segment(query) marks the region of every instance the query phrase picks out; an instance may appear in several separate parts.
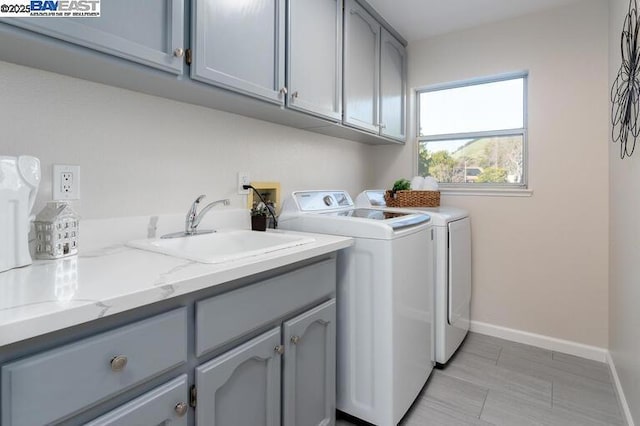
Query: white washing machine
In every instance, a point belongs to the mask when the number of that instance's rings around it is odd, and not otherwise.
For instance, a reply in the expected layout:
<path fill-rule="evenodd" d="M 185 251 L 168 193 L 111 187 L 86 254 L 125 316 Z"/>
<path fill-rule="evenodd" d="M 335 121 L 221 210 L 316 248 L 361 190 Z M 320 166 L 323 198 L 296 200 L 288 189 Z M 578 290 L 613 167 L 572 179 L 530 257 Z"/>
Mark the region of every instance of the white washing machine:
<path fill-rule="evenodd" d="M 402 211 L 425 212 L 431 216 L 435 234 L 435 354 L 435 360 L 437 364 L 446 364 L 465 338 L 469 330 L 470 318 L 471 288 L 471 234 L 469 213 L 465 210 L 457 208 L 441 206 L 436 208 L 423 208 L 415 207 L 398 209 Z M 360 193 L 356 199 L 356 206 L 363 207 L 386 208 L 383 190 L 371 190 Z"/>
<path fill-rule="evenodd" d="M 279 228 L 294 230 L 354 237 L 354 245 L 337 253 L 337 409 L 365 421 L 381 426 L 396 426 L 416 398 L 432 371 L 433 283 L 433 266 L 424 261 L 424 255 L 433 252 L 432 228 L 428 214 L 386 209 L 356 208 L 347 191 L 297 191 L 285 200 L 279 220 Z"/>

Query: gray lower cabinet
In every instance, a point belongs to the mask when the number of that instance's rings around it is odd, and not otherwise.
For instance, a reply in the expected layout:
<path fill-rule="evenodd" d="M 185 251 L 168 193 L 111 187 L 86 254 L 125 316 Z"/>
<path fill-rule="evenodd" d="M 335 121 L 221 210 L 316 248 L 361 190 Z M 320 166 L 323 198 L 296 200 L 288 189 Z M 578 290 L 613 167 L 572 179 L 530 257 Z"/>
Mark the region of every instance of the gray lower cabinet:
<path fill-rule="evenodd" d="M 342 116 L 342 16 L 343 4 L 342 0 L 297 0 L 288 2 L 288 37 L 287 62 L 288 66 L 287 81 L 287 107 L 298 110 L 340 122 Z"/>
<path fill-rule="evenodd" d="M 284 67 L 285 43 L 285 0 L 246 0 L 240 1 L 218 0 L 192 0 L 192 55 L 191 78 L 206 83 L 220 86 L 274 103 L 284 104 L 284 95 L 285 71 Z"/>
<path fill-rule="evenodd" d="M 335 264 L 331 262 L 320 262 L 301 269 L 249 286 L 244 287 L 210 298 L 198 301 L 196 305 L 196 355 L 200 357 L 208 353 L 212 353 L 226 345 L 238 340 L 249 331 L 263 329 L 277 323 L 285 314 L 329 298 L 335 291 Z"/>
<path fill-rule="evenodd" d="M 197 405 L 196 412 L 196 424 L 200 426 L 262 426 L 326 426 L 335 424 L 335 342 L 336 336 L 335 321 L 336 315 L 335 298 L 283 323 L 282 328 L 275 328 L 249 341 L 200 366 L 196 370 Z"/>
<path fill-rule="evenodd" d="M 75 44 L 175 74 L 179 75 L 183 73 L 184 65 L 184 0 L 148 0 L 139 2 L 128 0 L 110 0 L 101 2 L 100 18 L 85 17 L 81 18 L 6 18 L 3 22 Z"/>
<path fill-rule="evenodd" d="M 283 381 L 283 426 L 323 426 L 335 424 L 335 375 L 336 303 L 333 299 L 284 323 L 283 328 L 284 356 Z"/>
<path fill-rule="evenodd" d="M 196 415 L 196 424 L 200 426 L 280 426 L 281 381 L 280 372 L 282 345 L 280 328 L 276 328 L 263 334 L 209 362 L 196 369 L 197 402 Z"/>
<path fill-rule="evenodd" d="M 187 426 L 188 396 L 188 378 L 185 374 L 104 415 L 86 424 L 86 426 L 121 426 L 144 425 L 183 426 Z"/>
<path fill-rule="evenodd" d="M 125 313 L 126 318 L 106 317 L 72 331 L 66 330 L 33 339 L 15 346 L 0 347 L 0 426 L 86 425 L 97 426 L 167 425 L 176 426 L 326 426 L 335 424 L 335 332 L 336 256 L 332 254 L 271 272 L 254 281 L 244 279 L 165 301 Z"/>
<path fill-rule="evenodd" d="M 406 52 L 404 46 L 398 41 L 386 30 L 382 28 L 381 41 L 380 91 L 380 131 L 381 135 L 402 141 L 406 141 Z"/>

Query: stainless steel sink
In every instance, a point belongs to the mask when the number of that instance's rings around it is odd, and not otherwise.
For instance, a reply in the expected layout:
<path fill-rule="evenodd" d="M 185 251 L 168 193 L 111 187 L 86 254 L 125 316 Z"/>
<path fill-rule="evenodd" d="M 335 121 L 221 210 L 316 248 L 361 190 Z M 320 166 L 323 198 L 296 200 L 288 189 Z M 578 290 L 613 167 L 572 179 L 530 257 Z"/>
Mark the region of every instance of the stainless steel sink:
<path fill-rule="evenodd" d="M 126 244 L 131 247 L 204 263 L 215 264 L 246 258 L 310 243 L 315 241 L 315 238 L 292 234 L 272 232 L 259 232 L 247 230 L 223 230 L 214 233 L 181 237 L 183 238 L 134 240 Z"/>

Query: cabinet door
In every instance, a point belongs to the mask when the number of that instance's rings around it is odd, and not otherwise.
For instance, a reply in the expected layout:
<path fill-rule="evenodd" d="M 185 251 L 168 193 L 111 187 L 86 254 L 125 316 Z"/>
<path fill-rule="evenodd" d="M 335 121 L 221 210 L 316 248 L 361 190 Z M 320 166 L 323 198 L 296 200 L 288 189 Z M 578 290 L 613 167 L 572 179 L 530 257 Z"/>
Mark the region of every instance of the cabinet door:
<path fill-rule="evenodd" d="M 359 5 L 353 0 L 346 0 L 345 6 L 344 57 L 344 124 L 372 132 L 379 133 L 378 111 L 379 103 L 380 32 L 381 28 L 377 21 Z"/>
<path fill-rule="evenodd" d="M 3 19 L 7 23 L 92 49 L 176 74 L 182 74 L 184 65 L 183 51 L 184 47 L 184 0 L 148 0 L 142 1 L 120 0 L 101 1 L 101 16 L 97 18 L 19 18 Z"/>
<path fill-rule="evenodd" d="M 342 0 L 297 0 L 288 2 L 288 100 L 287 105 L 291 108 L 300 110 L 337 121 L 342 120 Z"/>
<path fill-rule="evenodd" d="M 196 369 L 196 381 L 198 401 L 196 412 L 196 425 L 201 426 L 280 426 L 281 383 L 280 374 L 281 356 L 279 352 L 281 336 L 280 329 L 276 328 L 204 364 Z"/>
<path fill-rule="evenodd" d="M 283 426 L 323 426 L 335 423 L 335 365 L 336 337 L 335 320 L 336 312 L 335 299 L 325 303 L 285 323 L 283 327 L 283 336 L 285 352 L 283 379 L 284 381 Z"/>
<path fill-rule="evenodd" d="M 380 131 L 381 135 L 404 141 L 406 137 L 406 58 L 404 46 L 399 42 L 387 31 L 383 29 L 381 37 L 381 58 L 380 81 Z"/>
<path fill-rule="evenodd" d="M 193 54 L 191 73 L 193 79 L 223 87 L 268 101 L 283 104 L 285 96 L 280 92 L 284 85 L 284 54 L 285 4 L 284 0 L 193 0 L 192 32 Z"/>
<path fill-rule="evenodd" d="M 187 375 L 183 375 L 110 412 L 86 424 L 86 426 L 119 426 L 142 425 L 187 426 L 188 392 Z"/>

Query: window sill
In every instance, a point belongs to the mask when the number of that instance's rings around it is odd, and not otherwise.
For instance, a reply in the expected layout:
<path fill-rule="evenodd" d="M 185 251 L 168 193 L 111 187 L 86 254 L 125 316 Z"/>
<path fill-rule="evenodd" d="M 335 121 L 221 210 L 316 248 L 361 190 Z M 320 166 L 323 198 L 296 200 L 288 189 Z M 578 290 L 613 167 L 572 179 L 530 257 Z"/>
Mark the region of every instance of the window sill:
<path fill-rule="evenodd" d="M 533 190 L 529 189 L 519 188 L 516 189 L 506 188 L 444 188 L 439 188 L 442 195 L 451 196 L 479 196 L 502 197 L 531 197 L 533 194 Z"/>

